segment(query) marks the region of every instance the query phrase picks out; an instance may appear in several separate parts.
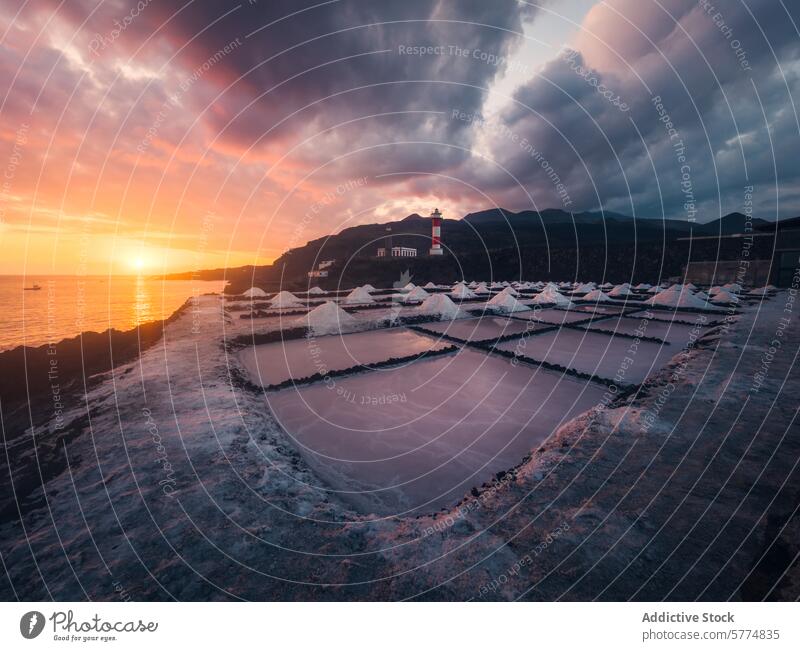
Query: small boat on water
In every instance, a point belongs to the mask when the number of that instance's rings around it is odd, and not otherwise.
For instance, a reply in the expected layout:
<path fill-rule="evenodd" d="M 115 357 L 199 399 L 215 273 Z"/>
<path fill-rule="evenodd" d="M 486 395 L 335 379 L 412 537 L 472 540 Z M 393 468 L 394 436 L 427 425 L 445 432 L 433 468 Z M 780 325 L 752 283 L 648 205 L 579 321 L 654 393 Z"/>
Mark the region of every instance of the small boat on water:
<path fill-rule="evenodd" d="M 37 284 L 34 284 L 30 287 L 24 287 L 25 292 L 26 291 L 33 291 L 42 290 L 41 286 Z"/>

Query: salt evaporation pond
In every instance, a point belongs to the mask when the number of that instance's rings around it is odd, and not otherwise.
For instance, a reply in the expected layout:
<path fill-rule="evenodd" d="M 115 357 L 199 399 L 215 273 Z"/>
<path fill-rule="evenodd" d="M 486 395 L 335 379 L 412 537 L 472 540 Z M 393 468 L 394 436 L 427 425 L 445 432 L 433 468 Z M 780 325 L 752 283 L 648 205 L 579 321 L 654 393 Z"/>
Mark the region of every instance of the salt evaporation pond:
<path fill-rule="evenodd" d="M 486 316 L 482 317 L 444 322 L 429 323 L 422 325 L 425 329 L 467 341 L 478 341 L 491 340 L 506 335 L 521 334 L 531 329 L 529 325 L 522 321 L 499 317 Z"/>
<path fill-rule="evenodd" d="M 626 307 L 611 305 L 605 305 L 585 304 L 583 305 L 577 304 L 570 310 L 581 312 L 588 312 L 598 314 L 616 315 L 620 314 L 631 307 Z"/>
<path fill-rule="evenodd" d="M 724 309 L 720 309 L 718 314 L 705 313 L 682 310 L 650 310 L 652 320 L 665 321 L 680 321 L 692 323 L 697 323 L 702 325 L 709 324 L 725 316 Z M 644 314 L 647 309 L 631 313 L 629 316 L 638 317 Z"/>
<path fill-rule="evenodd" d="M 608 379 L 615 379 L 624 363 L 624 378 L 620 384 L 640 384 L 652 373 L 659 369 L 680 350 L 678 346 L 639 341 L 635 354 L 631 354 L 632 339 L 573 329 L 562 329 L 520 339 L 508 341 L 497 346 L 498 349 L 516 353 L 528 357 Z"/>
<path fill-rule="evenodd" d="M 662 339 L 682 348 L 688 344 L 695 326 L 686 324 L 654 319 L 643 313 L 636 316 L 617 317 L 580 326 L 589 329 L 600 329 L 617 333 L 638 336 L 654 337 Z M 701 334 L 706 328 L 700 328 Z"/>
<path fill-rule="evenodd" d="M 405 328 L 392 328 L 377 331 L 296 339 L 250 347 L 239 353 L 240 360 L 254 383 L 266 386 L 292 379 L 300 379 L 316 374 L 384 361 L 388 359 L 418 355 L 452 345 L 445 341 L 439 341 L 433 337 L 418 334 Z"/>
<path fill-rule="evenodd" d="M 335 382 L 288 389 L 267 395 L 269 406 L 307 460 L 329 487 L 362 511 L 382 515 L 432 512 L 457 502 L 472 488 L 490 480 L 496 473 L 514 466 L 566 421 L 601 402 L 604 387 L 540 369 L 511 364 L 510 360 L 466 349 L 458 354 L 419 360 L 405 367 L 335 379 Z"/>
<path fill-rule="evenodd" d="M 579 311 L 550 308 L 544 308 L 528 311 L 530 312 L 519 312 L 514 314 L 515 317 L 537 321 L 553 325 L 559 325 L 565 323 L 569 324 L 580 321 L 585 321 L 592 318 L 593 314 Z"/>

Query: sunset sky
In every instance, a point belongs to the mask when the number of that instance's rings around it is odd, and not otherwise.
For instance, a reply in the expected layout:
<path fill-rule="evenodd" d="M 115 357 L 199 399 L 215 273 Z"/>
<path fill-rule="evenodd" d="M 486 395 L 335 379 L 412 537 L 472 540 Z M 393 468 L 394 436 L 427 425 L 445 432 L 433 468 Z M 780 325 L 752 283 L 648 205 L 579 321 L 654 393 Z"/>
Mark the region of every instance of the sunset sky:
<path fill-rule="evenodd" d="M 497 205 L 513 209 L 610 210 L 643 217 L 710 220 L 743 207 L 751 185 L 755 215 L 771 220 L 800 214 L 798 93 L 800 68 L 800 6 L 787 0 L 697 0 L 628 0 L 525 3 L 508 0 L 266 0 L 234 2 L 188 1 L 5 0 L 0 7 L 1 138 L 0 274 L 161 272 L 270 262 L 288 248 L 351 225 L 396 219 L 437 206 L 450 218 Z"/>

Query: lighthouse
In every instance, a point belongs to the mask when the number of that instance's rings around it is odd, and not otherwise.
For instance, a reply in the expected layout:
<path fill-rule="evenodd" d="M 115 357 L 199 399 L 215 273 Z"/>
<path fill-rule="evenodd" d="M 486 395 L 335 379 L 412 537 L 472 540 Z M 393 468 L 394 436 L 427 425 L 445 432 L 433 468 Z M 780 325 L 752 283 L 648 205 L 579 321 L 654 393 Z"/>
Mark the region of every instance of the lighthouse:
<path fill-rule="evenodd" d="M 432 222 L 431 243 L 431 247 L 429 253 L 431 255 L 443 255 L 443 250 L 441 246 L 441 228 L 442 214 L 437 208 L 431 213 L 430 217 Z"/>

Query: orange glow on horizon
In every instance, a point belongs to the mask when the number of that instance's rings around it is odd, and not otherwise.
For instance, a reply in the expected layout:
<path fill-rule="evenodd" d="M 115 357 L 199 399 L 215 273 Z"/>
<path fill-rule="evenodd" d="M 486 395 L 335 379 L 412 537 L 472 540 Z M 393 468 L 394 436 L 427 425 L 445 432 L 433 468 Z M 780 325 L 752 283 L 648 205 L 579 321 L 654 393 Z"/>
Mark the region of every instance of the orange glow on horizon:
<path fill-rule="evenodd" d="M 112 233 L 83 234 L 69 230 L 36 228 L 26 229 L 5 225 L 0 225 L 0 245 L 5 253 L 0 263 L 0 275 L 152 275 L 180 273 L 212 269 L 271 264 L 275 258 L 243 250 L 227 251 L 197 246 L 193 249 L 190 243 L 178 246 L 156 243 L 141 237 L 137 239 L 116 236 Z"/>

